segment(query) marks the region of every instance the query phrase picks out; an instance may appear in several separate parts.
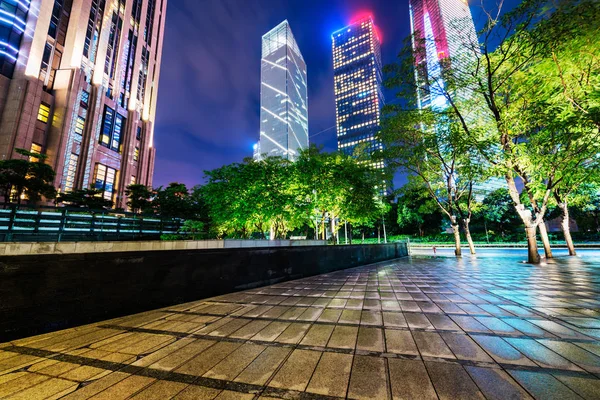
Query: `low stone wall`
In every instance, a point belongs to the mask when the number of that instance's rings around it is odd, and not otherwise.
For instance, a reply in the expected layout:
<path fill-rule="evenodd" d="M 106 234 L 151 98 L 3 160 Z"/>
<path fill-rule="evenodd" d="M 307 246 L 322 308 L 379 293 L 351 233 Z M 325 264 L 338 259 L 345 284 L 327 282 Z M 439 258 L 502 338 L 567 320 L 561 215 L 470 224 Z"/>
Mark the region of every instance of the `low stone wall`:
<path fill-rule="evenodd" d="M 407 255 L 406 243 L 375 245 L 302 246 L 247 248 L 110 252 L 0 256 L 0 343 L 11 339 L 158 308 L 232 292 L 402 257 Z"/>
<path fill-rule="evenodd" d="M 107 252 L 144 251 L 179 250 L 213 249 L 226 248 L 276 247 L 301 246 L 311 246 L 326 245 L 326 241 L 314 240 L 205 240 L 200 241 L 182 240 L 180 241 L 115 241 L 93 242 L 33 242 L 11 243 L 0 243 L 0 256 L 5 255 L 55 254 L 63 254 Z"/>

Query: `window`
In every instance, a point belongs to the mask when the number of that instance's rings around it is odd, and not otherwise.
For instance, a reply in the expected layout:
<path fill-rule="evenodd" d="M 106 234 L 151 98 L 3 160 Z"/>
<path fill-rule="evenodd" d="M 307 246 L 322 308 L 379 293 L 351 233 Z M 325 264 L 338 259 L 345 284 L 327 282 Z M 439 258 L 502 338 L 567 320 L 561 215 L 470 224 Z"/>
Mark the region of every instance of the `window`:
<path fill-rule="evenodd" d="M 115 150 L 115 151 L 119 152 L 121 151 L 120 147 L 121 141 L 121 134 L 125 119 L 124 117 L 117 113 L 115 116 L 115 121 L 113 133 L 112 138 L 111 149 Z"/>
<path fill-rule="evenodd" d="M 88 91 L 82 90 L 80 104 L 82 108 L 87 109 L 89 105 L 89 97 L 90 95 Z"/>
<path fill-rule="evenodd" d="M 42 146 L 38 144 L 34 143 L 32 143 L 30 150 L 31 153 L 42 154 Z M 30 156 L 29 159 L 30 162 L 38 162 L 41 160 L 37 157 Z"/>
<path fill-rule="evenodd" d="M 74 187 L 74 184 L 77 166 L 79 156 L 76 154 L 72 153 L 69 159 L 67 174 L 65 186 L 65 191 L 72 191 Z"/>
<path fill-rule="evenodd" d="M 121 141 L 123 128 L 126 124 L 126 118 L 115 112 L 112 108 L 105 106 L 103 121 L 100 139 L 100 144 L 117 152 L 121 152 Z"/>
<path fill-rule="evenodd" d="M 78 116 L 77 119 L 75 127 L 75 134 L 78 135 L 75 139 L 79 142 L 83 141 L 82 140 L 82 137 L 85 126 L 85 118 Z"/>
<path fill-rule="evenodd" d="M 135 185 L 136 183 L 136 176 L 131 176 L 130 181 L 130 185 Z"/>
<path fill-rule="evenodd" d="M 50 111 L 50 107 L 48 104 L 42 103 L 41 102 L 38 112 L 37 120 L 46 123 L 48 122 Z"/>
<path fill-rule="evenodd" d="M 112 201 L 113 199 L 114 190 L 117 172 L 116 170 L 107 166 L 98 163 L 96 166 L 95 177 L 95 181 L 94 188 L 103 191 L 103 198 Z"/>
<path fill-rule="evenodd" d="M 136 134 L 136 138 L 137 140 L 141 140 L 142 132 L 142 128 L 143 127 L 139 126 L 137 128 Z"/>
<path fill-rule="evenodd" d="M 139 147 L 135 147 L 133 159 L 133 161 L 138 161 L 139 159 Z"/>

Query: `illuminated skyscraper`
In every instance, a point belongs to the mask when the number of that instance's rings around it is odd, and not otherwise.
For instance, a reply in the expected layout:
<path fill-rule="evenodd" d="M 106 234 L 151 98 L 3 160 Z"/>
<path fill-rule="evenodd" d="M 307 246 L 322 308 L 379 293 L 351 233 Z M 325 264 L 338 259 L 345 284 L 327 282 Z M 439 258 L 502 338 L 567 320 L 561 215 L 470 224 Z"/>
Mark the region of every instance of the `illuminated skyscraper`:
<path fill-rule="evenodd" d="M 441 72 L 441 59 L 450 59 L 450 67 L 455 69 L 455 73 L 460 73 L 461 66 L 473 59 L 476 53 L 478 41 L 471 13 L 467 0 L 409 0 L 409 6 L 411 25 L 411 32 L 413 36 L 413 47 L 420 47 L 424 45 L 425 51 L 416 51 L 416 64 L 426 63 L 424 68 L 418 68 L 421 72 L 426 73 L 433 86 L 427 90 L 418 92 L 420 108 L 431 106 L 444 107 L 446 100 L 439 89 L 445 84 L 440 78 Z"/>
<path fill-rule="evenodd" d="M 381 110 L 383 103 L 380 41 L 371 15 L 354 21 L 348 26 L 332 34 L 335 102 L 336 106 L 336 123 L 338 143 L 338 149 L 347 155 L 356 156 L 357 145 L 370 155 L 383 149 L 381 142 L 375 137 L 380 128 Z M 375 166 L 381 168 L 385 165 L 383 161 L 378 161 Z"/>
<path fill-rule="evenodd" d="M 264 156 L 279 156 L 294 161 L 300 150 L 308 147 L 308 113 L 307 78 L 306 65 L 286 19 L 262 37 L 261 84 L 260 140 L 255 149 L 254 159 Z"/>
<path fill-rule="evenodd" d="M 46 154 L 48 162 L 56 172 L 55 186 L 62 191 L 93 187 L 101 190 L 105 198 L 113 201 L 116 207 L 126 208 L 125 187 L 133 183 L 152 186 L 155 152 L 153 137 L 167 0 L 0 0 L 0 159 L 20 158 L 15 149 L 20 148 Z"/>

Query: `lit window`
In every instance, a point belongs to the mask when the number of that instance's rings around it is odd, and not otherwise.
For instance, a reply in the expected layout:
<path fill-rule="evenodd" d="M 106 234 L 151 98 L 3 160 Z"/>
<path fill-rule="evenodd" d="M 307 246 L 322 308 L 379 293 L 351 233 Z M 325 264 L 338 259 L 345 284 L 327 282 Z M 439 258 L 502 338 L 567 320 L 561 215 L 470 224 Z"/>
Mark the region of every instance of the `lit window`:
<path fill-rule="evenodd" d="M 118 172 L 114 169 L 99 163 L 96 166 L 95 177 L 95 181 L 94 188 L 102 191 L 104 199 L 112 201 L 113 199 L 115 185 L 117 173 Z"/>
<path fill-rule="evenodd" d="M 37 119 L 43 123 L 47 123 L 49 118 L 50 110 L 50 106 L 44 103 L 41 103 L 39 108 L 38 113 Z"/>
<path fill-rule="evenodd" d="M 65 185 L 65 191 L 72 191 L 74 187 L 74 183 L 76 171 L 78 160 L 78 156 L 79 155 L 72 153 L 69 159 L 67 174 Z"/>
<path fill-rule="evenodd" d="M 122 130 L 125 125 L 126 118 L 115 112 L 112 108 L 105 106 L 102 129 L 100 139 L 100 144 L 113 150 L 119 152 L 121 151 L 121 144 Z"/>
<path fill-rule="evenodd" d="M 42 146 L 38 144 L 34 143 L 32 143 L 30 150 L 31 153 L 40 154 L 42 154 Z M 29 159 L 30 162 L 38 162 L 41 160 L 37 157 L 30 156 Z"/>
<path fill-rule="evenodd" d="M 85 120 L 83 117 L 79 116 L 78 115 L 75 127 L 75 133 L 80 136 L 76 139 L 81 142 L 81 136 L 83 135 L 83 131 L 85 126 Z"/>
<path fill-rule="evenodd" d="M 133 161 L 138 161 L 139 159 L 139 147 L 136 147 L 134 151 Z"/>

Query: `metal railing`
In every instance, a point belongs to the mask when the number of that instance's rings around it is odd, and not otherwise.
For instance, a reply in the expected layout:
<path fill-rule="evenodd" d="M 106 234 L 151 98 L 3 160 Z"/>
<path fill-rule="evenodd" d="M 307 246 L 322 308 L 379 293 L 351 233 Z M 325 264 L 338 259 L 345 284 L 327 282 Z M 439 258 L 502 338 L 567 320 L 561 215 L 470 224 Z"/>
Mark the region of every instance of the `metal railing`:
<path fill-rule="evenodd" d="M 159 239 L 162 234 L 176 234 L 183 223 L 180 219 L 171 219 L 105 210 L 96 211 L 68 208 L 46 208 L 30 209 L 22 208 L 16 208 L 0 209 L 0 242 L 16 242 L 89 241 L 151 239 Z"/>

